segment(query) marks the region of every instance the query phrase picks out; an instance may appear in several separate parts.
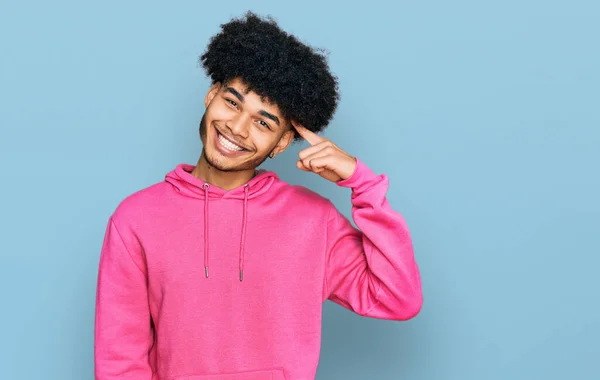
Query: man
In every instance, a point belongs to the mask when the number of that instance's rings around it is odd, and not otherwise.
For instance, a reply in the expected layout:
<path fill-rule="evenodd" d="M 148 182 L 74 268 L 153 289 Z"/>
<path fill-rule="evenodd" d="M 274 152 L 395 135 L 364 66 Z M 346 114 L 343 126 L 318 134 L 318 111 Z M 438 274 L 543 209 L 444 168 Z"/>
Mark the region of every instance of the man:
<path fill-rule="evenodd" d="M 324 57 L 280 29 L 275 22 L 249 13 L 243 18 L 229 21 L 211 41 L 200 59 L 213 83 L 205 98 L 206 111 L 199 126 L 203 149 L 197 165 L 182 164 L 166 175 L 165 180 L 126 197 L 109 219 L 100 259 L 95 330 L 95 371 L 97 379 L 208 380 L 310 379 L 315 377 L 320 349 L 322 305 L 327 298 L 361 315 L 381 319 L 406 320 L 418 314 L 422 303 L 420 274 L 414 258 L 411 239 L 403 217 L 391 208 L 386 198 L 388 177 L 376 174 L 360 161 L 318 134 L 331 119 L 338 101 L 337 79 L 330 73 Z M 292 186 L 280 180 L 275 173 L 256 168 L 268 157 L 273 159 L 291 144 L 303 138 L 311 145 L 300 152 L 297 167 L 351 190 L 352 214 L 358 230 L 328 200 L 301 186 Z"/>

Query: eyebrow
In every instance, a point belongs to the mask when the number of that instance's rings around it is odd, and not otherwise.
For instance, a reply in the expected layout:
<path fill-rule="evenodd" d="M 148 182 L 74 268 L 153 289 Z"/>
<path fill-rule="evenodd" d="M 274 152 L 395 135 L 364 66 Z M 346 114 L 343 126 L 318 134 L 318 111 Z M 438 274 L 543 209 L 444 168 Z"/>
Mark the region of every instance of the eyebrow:
<path fill-rule="evenodd" d="M 225 90 L 227 92 L 229 92 L 233 94 L 240 102 L 244 102 L 244 98 L 243 95 L 238 92 L 238 91 L 231 87 L 226 87 Z"/>
<path fill-rule="evenodd" d="M 259 113 L 261 115 L 272 120 L 273 121 L 279 126 L 280 126 L 280 122 L 278 117 L 267 112 L 263 110 L 260 110 Z"/>
<path fill-rule="evenodd" d="M 269 119 L 270 119 L 274 122 L 279 126 L 280 126 L 280 121 L 278 117 L 264 110 L 260 110 L 258 113 L 263 116 Z M 239 101 L 243 103 L 244 101 L 244 96 L 237 91 L 237 90 L 229 86 L 225 88 L 225 91 L 230 93 L 234 95 Z"/>

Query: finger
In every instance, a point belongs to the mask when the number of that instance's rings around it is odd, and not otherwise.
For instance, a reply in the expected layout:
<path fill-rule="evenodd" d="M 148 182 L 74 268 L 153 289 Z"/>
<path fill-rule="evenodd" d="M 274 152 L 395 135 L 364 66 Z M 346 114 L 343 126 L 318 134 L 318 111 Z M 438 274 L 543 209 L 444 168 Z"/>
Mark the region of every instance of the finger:
<path fill-rule="evenodd" d="M 311 155 L 320 151 L 321 150 L 334 145 L 331 141 L 327 140 L 315 145 L 309 147 L 300 151 L 298 155 L 300 159 L 303 159 Z"/>
<path fill-rule="evenodd" d="M 333 157 L 330 148 L 325 148 L 313 154 L 308 156 L 301 160 L 304 166 L 308 168 L 312 171 L 317 173 L 321 172 L 324 168 L 318 164 L 322 164 L 324 161 L 320 159 L 327 157 Z"/>
<path fill-rule="evenodd" d="M 335 167 L 336 157 L 331 155 L 324 155 L 310 159 L 309 167 L 310 167 L 312 171 L 316 173 L 320 173 L 327 169 L 335 172 L 333 168 Z"/>
<path fill-rule="evenodd" d="M 299 169 L 307 172 L 311 172 L 310 168 L 305 167 L 302 161 L 298 160 L 296 163 L 297 168 L 299 168 Z"/>
<path fill-rule="evenodd" d="M 325 140 L 323 137 L 319 136 L 313 132 L 300 125 L 293 121 L 292 122 L 293 127 L 297 130 L 301 137 L 303 137 L 309 144 L 314 145 L 315 145 Z"/>

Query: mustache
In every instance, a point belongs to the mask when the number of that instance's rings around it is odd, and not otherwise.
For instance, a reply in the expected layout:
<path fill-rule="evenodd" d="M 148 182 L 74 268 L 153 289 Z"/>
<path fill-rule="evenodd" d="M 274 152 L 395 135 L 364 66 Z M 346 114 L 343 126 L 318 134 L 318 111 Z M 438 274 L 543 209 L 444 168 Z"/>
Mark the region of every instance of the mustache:
<path fill-rule="evenodd" d="M 245 150 L 250 152 L 253 149 L 249 149 L 245 144 L 241 142 L 236 138 L 227 133 L 224 133 L 221 129 L 216 126 L 215 127 L 215 128 L 219 134 L 220 134 L 224 137 Z M 207 134 L 207 130 L 206 113 L 204 113 L 199 124 L 199 132 L 201 136 L 205 136 Z"/>

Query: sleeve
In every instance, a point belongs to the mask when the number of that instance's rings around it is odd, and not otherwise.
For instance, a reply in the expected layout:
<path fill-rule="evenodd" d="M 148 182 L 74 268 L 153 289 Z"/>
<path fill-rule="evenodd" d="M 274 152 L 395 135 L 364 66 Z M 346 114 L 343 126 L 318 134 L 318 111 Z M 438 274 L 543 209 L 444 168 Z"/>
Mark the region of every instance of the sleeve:
<path fill-rule="evenodd" d="M 111 217 L 106 230 L 100 256 L 96 300 L 94 357 L 95 361 L 95 380 L 151 380 L 152 372 L 149 362 L 149 352 L 153 343 L 153 334 L 150 315 L 145 267 L 141 248 L 134 235 L 123 237 L 118 230 L 113 217 Z"/>
<path fill-rule="evenodd" d="M 337 182 L 339 186 L 351 188 L 352 217 L 358 229 L 332 205 L 327 224 L 327 258 L 324 282 L 324 299 L 328 299 L 360 315 L 375 318 L 395 320 L 407 320 L 417 315 L 422 307 L 422 292 L 420 274 L 414 255 L 412 242 L 407 225 L 402 215 L 392 209 L 386 198 L 389 182 L 387 176 L 374 174 L 361 160 L 356 159 L 357 163 L 355 171 L 348 179 Z"/>

